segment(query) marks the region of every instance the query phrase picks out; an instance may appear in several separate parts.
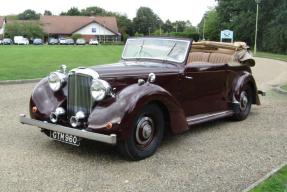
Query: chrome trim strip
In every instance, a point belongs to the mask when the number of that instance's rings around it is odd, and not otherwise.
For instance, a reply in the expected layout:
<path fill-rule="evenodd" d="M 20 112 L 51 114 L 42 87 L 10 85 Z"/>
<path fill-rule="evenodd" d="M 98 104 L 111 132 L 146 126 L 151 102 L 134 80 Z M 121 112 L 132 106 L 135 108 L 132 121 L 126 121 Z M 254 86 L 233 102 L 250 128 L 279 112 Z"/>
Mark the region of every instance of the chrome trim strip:
<path fill-rule="evenodd" d="M 111 144 L 116 144 L 117 142 L 117 137 L 115 134 L 107 135 L 90 132 L 84 130 L 74 129 L 72 128 L 59 125 L 57 125 L 45 122 L 28 118 L 23 114 L 21 114 L 20 117 L 20 123 L 34 126 L 45 129 L 53 131 L 57 131 L 63 133 L 69 134 L 83 138 L 87 139 L 101 142 Z"/>
<path fill-rule="evenodd" d="M 74 73 L 77 75 L 78 74 L 80 74 L 90 76 L 94 79 L 99 79 L 99 74 L 95 71 L 89 68 L 74 68 L 76 69 L 72 69 L 69 73 L 69 74 Z"/>
<path fill-rule="evenodd" d="M 189 125 L 193 125 L 209 121 L 221 118 L 232 116 L 235 113 L 231 110 L 227 110 L 229 111 L 225 111 L 213 113 L 203 114 L 189 117 L 186 119 L 188 124 Z"/>

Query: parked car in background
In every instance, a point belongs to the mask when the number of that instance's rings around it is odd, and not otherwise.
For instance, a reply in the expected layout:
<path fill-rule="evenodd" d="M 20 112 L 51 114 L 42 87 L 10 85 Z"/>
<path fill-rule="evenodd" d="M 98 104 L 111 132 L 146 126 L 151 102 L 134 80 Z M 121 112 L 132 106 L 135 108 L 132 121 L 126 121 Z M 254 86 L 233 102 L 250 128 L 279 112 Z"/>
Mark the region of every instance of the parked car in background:
<path fill-rule="evenodd" d="M 95 38 L 91 39 L 90 38 L 89 44 L 92 45 L 98 45 L 99 43 L 97 39 Z"/>
<path fill-rule="evenodd" d="M 43 40 L 38 38 L 37 38 L 33 40 L 33 44 L 36 45 L 43 45 Z"/>
<path fill-rule="evenodd" d="M 1 38 L 0 41 L 0 46 L 2 44 L 3 40 Z"/>
<path fill-rule="evenodd" d="M 71 38 L 67 38 L 65 42 L 66 45 L 74 45 L 75 43 L 75 41 Z"/>
<path fill-rule="evenodd" d="M 85 45 L 86 44 L 86 40 L 82 38 L 80 38 L 76 40 L 76 45 Z"/>
<path fill-rule="evenodd" d="M 50 45 L 55 45 L 59 44 L 59 40 L 55 38 L 49 38 L 48 43 Z"/>
<path fill-rule="evenodd" d="M 3 45 L 12 45 L 13 43 L 12 39 L 8 38 L 4 38 L 2 42 Z"/>
<path fill-rule="evenodd" d="M 65 45 L 66 43 L 66 39 L 64 38 L 59 38 L 59 41 L 60 45 Z"/>
<path fill-rule="evenodd" d="M 55 71 L 38 83 L 33 90 L 30 100 L 30 113 L 31 119 L 22 114 L 19 122 L 41 128 L 41 131 L 51 138 L 68 144 L 79 145 L 82 139 L 88 139 L 118 145 L 122 153 L 133 160 L 141 160 L 154 154 L 163 139 L 164 133 L 170 131 L 175 134 L 183 133 L 194 125 L 223 118 L 232 118 L 238 122 L 247 118 L 253 105 L 260 105 L 259 95 L 264 93 L 257 90 L 256 83 L 252 74 L 251 67 L 255 66 L 255 61 L 252 57 L 248 46 L 244 43 L 199 42 L 195 43 L 190 39 L 169 38 L 134 38 L 128 39 L 122 55 L 122 59 L 118 63 L 87 68 L 80 67 L 67 71 L 66 66 L 62 66 L 60 70 Z"/>
<path fill-rule="evenodd" d="M 14 39 L 14 44 L 21 45 L 29 45 L 29 40 L 28 39 L 23 37 L 24 36 L 15 36 Z"/>

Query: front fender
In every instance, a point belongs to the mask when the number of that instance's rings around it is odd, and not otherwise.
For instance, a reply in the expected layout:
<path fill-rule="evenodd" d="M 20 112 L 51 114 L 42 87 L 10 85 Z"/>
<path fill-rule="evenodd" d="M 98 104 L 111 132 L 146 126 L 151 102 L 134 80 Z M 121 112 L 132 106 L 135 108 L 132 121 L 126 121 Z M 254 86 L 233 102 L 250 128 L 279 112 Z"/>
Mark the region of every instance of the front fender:
<path fill-rule="evenodd" d="M 65 101 L 66 95 L 66 87 L 57 92 L 53 92 L 50 88 L 48 82 L 48 78 L 44 78 L 36 85 L 32 93 L 30 100 L 30 114 L 31 118 L 39 120 L 45 120 L 49 119 L 49 116 L 51 112 L 52 112 Z M 33 105 L 37 107 L 37 111 L 36 113 L 32 113 L 31 109 L 32 109 Z"/>
<path fill-rule="evenodd" d="M 260 105 L 260 100 L 258 94 L 257 86 L 254 78 L 251 73 L 247 72 L 245 72 L 237 78 L 234 82 L 234 96 L 237 101 L 241 100 L 240 99 L 240 94 L 243 89 L 248 85 L 252 87 L 251 88 L 253 93 L 253 99 L 252 104 L 255 104 Z"/>
<path fill-rule="evenodd" d="M 176 100 L 169 92 L 157 85 L 147 83 L 143 85 L 134 84 L 127 87 L 117 94 L 115 99 L 110 105 L 106 106 L 96 106 L 90 115 L 88 121 L 89 128 L 94 129 L 99 129 L 104 127 L 109 121 L 118 128 L 112 131 L 116 131 L 120 139 L 125 139 L 131 134 L 132 127 L 134 120 L 142 108 L 147 104 L 151 102 L 155 102 L 163 106 L 163 110 L 167 110 L 168 117 L 171 130 L 175 133 L 180 133 L 188 129 L 188 126 L 186 120 L 185 115 L 180 105 Z"/>

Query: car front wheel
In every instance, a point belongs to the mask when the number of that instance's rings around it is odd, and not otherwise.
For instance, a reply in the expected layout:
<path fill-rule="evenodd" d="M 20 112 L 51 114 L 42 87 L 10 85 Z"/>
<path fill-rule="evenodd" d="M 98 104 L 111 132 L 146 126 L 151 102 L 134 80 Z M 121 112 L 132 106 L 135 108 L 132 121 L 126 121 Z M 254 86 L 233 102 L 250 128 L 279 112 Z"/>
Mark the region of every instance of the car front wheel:
<path fill-rule="evenodd" d="M 160 144 L 164 134 L 164 118 L 161 110 L 156 104 L 150 104 L 145 106 L 137 116 L 134 121 L 132 129 L 131 134 L 128 139 L 120 143 L 119 146 L 122 154 L 132 160 L 141 160 L 154 154 Z"/>

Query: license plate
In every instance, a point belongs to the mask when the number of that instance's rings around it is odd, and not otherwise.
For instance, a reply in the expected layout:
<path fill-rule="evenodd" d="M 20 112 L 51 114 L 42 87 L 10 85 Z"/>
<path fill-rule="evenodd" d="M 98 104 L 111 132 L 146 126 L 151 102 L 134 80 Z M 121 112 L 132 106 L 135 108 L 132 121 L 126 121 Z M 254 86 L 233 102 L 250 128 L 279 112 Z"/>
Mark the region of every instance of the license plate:
<path fill-rule="evenodd" d="M 54 131 L 50 131 L 50 138 L 51 138 L 58 141 L 69 144 L 77 146 L 81 145 L 80 144 L 80 140 L 82 139 L 76 136 L 64 133 Z"/>

